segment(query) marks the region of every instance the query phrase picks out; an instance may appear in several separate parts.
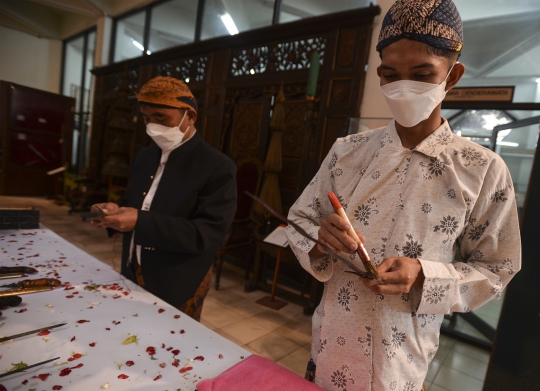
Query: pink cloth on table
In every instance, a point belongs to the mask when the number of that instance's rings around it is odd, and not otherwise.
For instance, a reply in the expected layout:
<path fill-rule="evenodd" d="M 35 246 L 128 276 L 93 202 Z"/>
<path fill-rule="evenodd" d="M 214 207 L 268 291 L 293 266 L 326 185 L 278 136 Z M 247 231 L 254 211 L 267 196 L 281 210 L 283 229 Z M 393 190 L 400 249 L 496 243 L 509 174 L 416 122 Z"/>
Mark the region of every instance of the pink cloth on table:
<path fill-rule="evenodd" d="M 205 379 L 197 384 L 198 391 L 264 391 L 324 391 L 322 388 L 306 380 L 300 376 L 260 356 L 255 355 L 251 355 L 216 377 L 212 379 Z"/>

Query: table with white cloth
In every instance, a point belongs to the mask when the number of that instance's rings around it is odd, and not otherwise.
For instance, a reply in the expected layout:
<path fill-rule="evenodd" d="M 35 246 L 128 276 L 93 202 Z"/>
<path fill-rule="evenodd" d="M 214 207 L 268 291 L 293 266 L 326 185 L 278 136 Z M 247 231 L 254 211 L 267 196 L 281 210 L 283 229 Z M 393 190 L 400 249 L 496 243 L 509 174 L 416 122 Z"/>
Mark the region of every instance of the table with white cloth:
<path fill-rule="evenodd" d="M 25 371 L 0 378 L 0 383 L 8 390 L 134 390 L 195 390 L 199 380 L 215 377 L 250 355 L 248 351 L 229 341 L 120 275 L 112 268 L 74 246 L 46 228 L 29 230 L 0 230 L 0 266 L 26 266 L 36 268 L 39 273 L 22 278 L 0 280 L 0 284 L 38 278 L 57 278 L 64 284 L 51 291 L 22 295 L 23 302 L 19 306 L 3 308 L 0 320 L 0 336 L 7 336 L 61 323 L 67 324 L 39 335 L 37 333 L 0 344 L 0 374 L 10 370 L 18 363 L 32 364 L 58 357 L 55 361 Z"/>

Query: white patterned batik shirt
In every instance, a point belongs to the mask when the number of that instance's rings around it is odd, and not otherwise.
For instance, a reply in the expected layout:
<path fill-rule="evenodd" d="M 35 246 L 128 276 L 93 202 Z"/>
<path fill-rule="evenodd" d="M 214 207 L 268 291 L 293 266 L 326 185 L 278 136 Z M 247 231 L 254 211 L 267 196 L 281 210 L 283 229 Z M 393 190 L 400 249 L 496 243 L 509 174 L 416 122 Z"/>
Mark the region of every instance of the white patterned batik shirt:
<path fill-rule="evenodd" d="M 402 146 L 393 122 L 387 127 L 349 136 L 337 140 L 316 175 L 290 210 L 289 217 L 316 238 L 322 219 L 333 211 L 326 195 L 331 190 L 338 196 L 354 228 L 359 229 L 366 238 L 365 245 L 376 265 L 388 257 L 405 256 L 420 259 L 425 280 L 422 290 L 413 288 L 409 293 L 395 296 L 372 294 L 342 263 L 327 256 L 312 258 L 308 255 L 314 244 L 301 236 L 291 227 L 287 228 L 288 240 L 302 266 L 325 285 L 322 299 L 313 316 L 313 339 L 311 355 L 317 366 L 315 382 L 327 390 L 352 391 L 417 391 L 421 389 L 428 367 L 438 348 L 440 328 L 444 315 L 452 311 L 467 312 L 500 297 L 502 290 L 521 266 L 521 246 L 516 203 L 511 177 L 502 159 L 491 151 L 453 133 L 445 120 L 440 127 L 412 150 Z M 354 255 L 350 259 L 362 267 L 361 261 Z"/>

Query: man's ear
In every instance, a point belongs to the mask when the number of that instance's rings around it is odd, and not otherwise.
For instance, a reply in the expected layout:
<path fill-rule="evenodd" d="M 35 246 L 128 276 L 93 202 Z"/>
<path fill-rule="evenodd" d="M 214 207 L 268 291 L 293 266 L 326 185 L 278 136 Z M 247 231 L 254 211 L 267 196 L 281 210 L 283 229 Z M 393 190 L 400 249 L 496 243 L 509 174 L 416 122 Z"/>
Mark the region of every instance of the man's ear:
<path fill-rule="evenodd" d="M 190 120 L 191 120 L 193 124 L 196 122 L 197 117 L 197 113 L 193 111 L 189 110 L 188 111 L 187 115 L 189 119 Z"/>
<path fill-rule="evenodd" d="M 457 84 L 464 74 L 466 69 L 464 65 L 464 64 L 461 63 L 457 61 L 453 68 L 448 77 L 446 87 L 446 91 L 448 91 L 457 85 Z"/>

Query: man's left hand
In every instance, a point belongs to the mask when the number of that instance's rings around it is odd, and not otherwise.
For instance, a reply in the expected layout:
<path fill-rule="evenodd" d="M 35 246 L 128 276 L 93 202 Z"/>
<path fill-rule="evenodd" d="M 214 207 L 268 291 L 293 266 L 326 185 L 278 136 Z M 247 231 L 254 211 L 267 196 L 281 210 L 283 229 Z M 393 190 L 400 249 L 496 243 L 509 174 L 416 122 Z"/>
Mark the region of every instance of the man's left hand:
<path fill-rule="evenodd" d="M 138 215 L 138 210 L 134 208 L 128 207 L 121 207 L 112 213 L 101 219 L 101 225 L 110 228 L 114 229 L 121 232 L 126 232 L 133 231 L 135 227 L 137 221 Z"/>
<path fill-rule="evenodd" d="M 364 285 L 370 289 L 373 293 L 385 295 L 397 295 L 409 292 L 412 287 L 419 288 L 423 288 L 424 276 L 421 265 L 418 259 L 403 257 L 390 257 L 383 260 L 377 269 L 381 277 L 382 284 L 376 280 L 361 279 Z"/>

